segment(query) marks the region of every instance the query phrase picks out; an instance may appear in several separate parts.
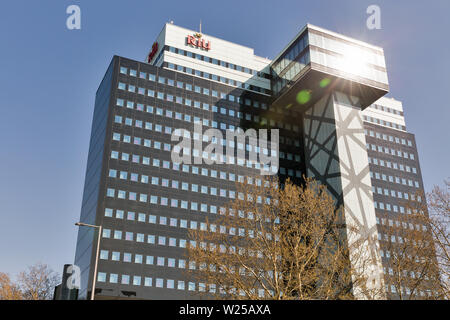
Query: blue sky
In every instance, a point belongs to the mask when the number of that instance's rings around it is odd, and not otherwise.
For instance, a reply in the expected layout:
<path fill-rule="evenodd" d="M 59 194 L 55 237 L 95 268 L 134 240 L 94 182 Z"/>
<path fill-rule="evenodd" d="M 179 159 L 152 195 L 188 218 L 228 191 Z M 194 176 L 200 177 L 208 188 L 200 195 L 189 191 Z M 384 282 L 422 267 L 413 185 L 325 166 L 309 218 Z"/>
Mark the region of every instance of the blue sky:
<path fill-rule="evenodd" d="M 142 61 L 165 22 L 173 20 L 175 24 L 196 30 L 201 19 L 204 33 L 254 48 L 257 55 L 271 58 L 275 56 L 307 22 L 383 47 L 385 51 L 391 91 L 389 95 L 403 101 L 408 130 L 416 135 L 425 185 L 428 191 L 450 175 L 449 165 L 450 153 L 449 133 L 450 117 L 448 94 L 450 87 L 450 0 L 419 1 L 344 0 L 276 1 L 142 1 L 91 1 L 43 0 L 39 1 L 3 0 L 0 12 L 0 232 L 0 271 L 14 275 L 39 260 L 61 273 L 63 264 L 73 262 L 77 230 L 73 223 L 79 218 L 95 93 L 113 54 Z M 71 30 L 66 29 L 66 8 L 72 4 L 80 5 L 82 15 L 82 30 Z M 366 7 L 375 3 L 381 7 L 382 30 L 367 30 L 366 25 Z"/>

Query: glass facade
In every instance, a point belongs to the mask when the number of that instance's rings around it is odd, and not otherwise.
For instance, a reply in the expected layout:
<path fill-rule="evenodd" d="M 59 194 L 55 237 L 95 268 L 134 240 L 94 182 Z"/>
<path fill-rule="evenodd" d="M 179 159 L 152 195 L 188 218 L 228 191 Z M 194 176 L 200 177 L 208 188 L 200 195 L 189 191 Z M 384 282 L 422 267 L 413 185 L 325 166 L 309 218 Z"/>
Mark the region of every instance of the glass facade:
<path fill-rule="evenodd" d="M 388 84 L 388 80 L 383 50 L 327 31 L 310 25 L 308 25 L 296 38 L 271 64 L 271 72 L 272 76 L 271 87 L 274 96 L 279 96 L 285 92 L 287 92 L 294 82 L 299 78 L 306 66 L 310 65 L 312 69 L 338 77 L 362 83 L 366 85 L 387 89 Z"/>
<path fill-rule="evenodd" d="M 294 78 L 310 63 L 310 54 L 307 48 L 309 43 L 307 31 L 297 38 L 281 56 L 271 65 L 272 81 L 272 90 L 274 95 L 279 94 L 281 90 L 291 83 Z"/>
<path fill-rule="evenodd" d="M 96 95 L 90 143 L 85 180 L 80 220 L 85 223 L 92 224 L 96 224 L 97 212 L 99 205 L 99 199 L 101 199 L 101 184 L 102 170 L 104 165 L 103 160 L 105 141 L 108 124 L 109 107 L 114 69 L 113 63 L 111 63 L 100 85 Z M 84 227 L 80 227 L 78 234 L 75 261 L 75 265 L 80 266 L 81 276 L 81 289 L 79 293 L 79 298 L 84 299 L 87 295 L 87 287 L 91 268 L 93 244 L 94 238 L 97 234 L 93 228 Z"/>
<path fill-rule="evenodd" d="M 191 242 L 188 235 L 189 229 L 206 229 L 206 218 L 212 219 L 223 211 L 226 204 L 238 196 L 235 189 L 236 182 L 258 174 L 261 168 L 257 163 L 234 156 L 234 164 L 178 164 L 171 161 L 171 152 L 176 144 L 170 140 L 175 129 L 194 131 L 194 125 L 202 124 L 203 130 L 220 129 L 226 137 L 226 130 L 255 128 L 280 129 L 279 167 L 275 168 L 282 180 L 288 177 L 300 183 L 303 172 L 303 150 L 301 129 L 296 120 L 300 115 L 294 111 L 271 107 L 270 98 L 265 95 L 217 82 L 123 58 L 117 56 L 113 62 L 116 72 L 105 77 L 110 83 L 112 97 L 106 113 L 94 113 L 94 123 L 106 123 L 107 129 L 100 138 L 91 139 L 91 149 L 105 149 L 105 156 L 98 154 L 97 178 L 103 175 L 102 184 L 97 184 L 97 195 L 92 213 L 97 209 L 97 219 L 83 220 L 86 215 L 82 212 L 82 221 L 100 224 L 104 227 L 100 248 L 102 253 L 98 268 L 100 282 L 96 284 L 100 295 L 123 296 L 122 291 L 135 292 L 137 298 L 185 298 L 196 294 L 202 285 L 188 280 L 182 270 L 194 266 L 186 259 L 185 249 Z M 76 263 L 91 263 L 93 233 L 85 246 L 84 241 L 78 241 Z M 236 150 L 244 150 L 247 158 L 253 147 L 248 140 L 244 143 L 235 142 Z M 89 267 L 84 276 L 80 298 L 87 297 Z M 207 157 L 209 156 L 194 146 L 189 154 Z M 203 148 L 209 144 L 201 135 L 192 135 L 193 141 L 203 141 Z M 100 88 L 97 100 L 99 106 L 103 94 L 110 95 Z M 260 148 L 258 152 L 272 155 L 274 150 Z M 212 226 L 217 232 L 222 229 L 218 226 Z M 87 179 L 85 184 L 92 185 L 91 179 Z M 217 141 L 224 146 L 225 140 Z M 80 234 L 91 230 L 80 230 Z"/>

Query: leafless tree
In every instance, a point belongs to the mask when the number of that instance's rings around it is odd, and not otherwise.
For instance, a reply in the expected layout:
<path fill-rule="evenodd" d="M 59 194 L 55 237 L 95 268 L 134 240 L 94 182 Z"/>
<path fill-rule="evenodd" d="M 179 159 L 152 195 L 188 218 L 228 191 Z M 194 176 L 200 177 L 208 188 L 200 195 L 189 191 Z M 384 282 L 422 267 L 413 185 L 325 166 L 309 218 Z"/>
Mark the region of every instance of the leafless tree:
<path fill-rule="evenodd" d="M 39 263 L 28 267 L 26 271 L 21 272 L 18 276 L 18 281 L 24 300 L 48 300 L 52 299 L 55 286 L 60 282 L 60 276 L 55 272 L 51 268 L 45 264 Z"/>
<path fill-rule="evenodd" d="M 382 236 L 381 246 L 387 263 L 386 268 L 385 281 L 392 293 L 391 298 L 403 300 L 418 299 L 428 298 L 428 291 L 433 289 L 431 284 L 438 276 L 435 267 L 435 258 L 432 234 L 428 231 L 426 222 L 417 214 L 411 213 L 409 214 L 399 214 L 386 220 L 385 225 L 380 231 Z M 395 290 L 390 289 L 393 286 Z"/>
<path fill-rule="evenodd" d="M 450 196 L 448 190 L 450 184 L 446 181 L 447 191 L 436 186 L 431 193 L 427 194 L 427 202 L 423 193 L 419 192 L 409 196 L 409 200 L 404 202 L 405 212 L 383 220 L 381 224 L 382 239 L 381 243 L 385 258 L 388 262 L 386 273 L 386 284 L 395 288 L 393 298 L 404 300 L 415 299 L 449 299 L 449 272 L 450 268 L 449 251 L 449 227 L 450 217 L 449 210 Z"/>
<path fill-rule="evenodd" d="M 378 290 L 366 287 L 367 277 L 364 269 L 372 263 L 359 248 L 350 248 L 346 239 L 349 232 L 358 232 L 353 227 L 345 225 L 341 208 L 336 208 L 335 201 L 323 186 L 308 178 L 303 188 L 287 180 L 282 187 L 277 179 L 257 177 L 237 184 L 237 199 L 233 202 L 213 220 L 202 223 L 200 229 L 190 231 L 190 236 L 193 241 L 188 250 L 189 267 L 187 272 L 191 278 L 198 280 L 200 293 L 214 298 L 241 299 L 354 299 L 354 289 L 357 285 L 366 295 L 375 298 L 381 294 Z M 351 265 L 359 265 L 359 270 L 353 269 Z"/>
<path fill-rule="evenodd" d="M 433 238 L 435 246 L 435 252 L 440 275 L 440 283 L 442 287 L 441 298 L 449 300 L 450 298 L 450 236 L 449 238 L 450 230 L 450 180 L 446 180 L 444 183 L 444 187 L 435 186 L 431 193 L 427 195 L 429 215 L 427 223 L 428 222 Z"/>

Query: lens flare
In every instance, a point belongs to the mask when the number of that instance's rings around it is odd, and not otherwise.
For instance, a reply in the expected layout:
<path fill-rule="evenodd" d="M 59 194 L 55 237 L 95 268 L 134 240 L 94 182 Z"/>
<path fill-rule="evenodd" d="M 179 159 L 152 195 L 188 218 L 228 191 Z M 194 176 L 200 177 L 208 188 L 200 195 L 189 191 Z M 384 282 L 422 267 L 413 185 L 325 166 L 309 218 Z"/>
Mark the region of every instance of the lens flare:
<path fill-rule="evenodd" d="M 319 84 L 320 87 L 323 88 L 327 87 L 330 83 L 332 81 L 328 78 L 325 78 L 321 80 Z"/>
<path fill-rule="evenodd" d="M 302 90 L 297 94 L 296 99 L 299 104 L 305 104 L 310 101 L 311 97 L 311 92 L 308 90 Z"/>

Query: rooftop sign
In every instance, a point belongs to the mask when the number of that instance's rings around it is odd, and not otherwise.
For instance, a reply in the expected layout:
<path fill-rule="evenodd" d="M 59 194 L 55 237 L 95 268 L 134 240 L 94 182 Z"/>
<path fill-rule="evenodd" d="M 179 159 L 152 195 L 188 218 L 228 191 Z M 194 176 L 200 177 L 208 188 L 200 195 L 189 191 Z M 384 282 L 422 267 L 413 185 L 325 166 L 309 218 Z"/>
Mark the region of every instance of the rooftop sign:
<path fill-rule="evenodd" d="M 202 34 L 198 33 L 193 34 L 195 35 L 188 35 L 186 39 L 187 45 L 191 45 L 198 48 L 206 50 L 210 50 L 211 48 L 211 43 L 210 41 L 206 41 L 203 39 L 202 38 Z"/>

